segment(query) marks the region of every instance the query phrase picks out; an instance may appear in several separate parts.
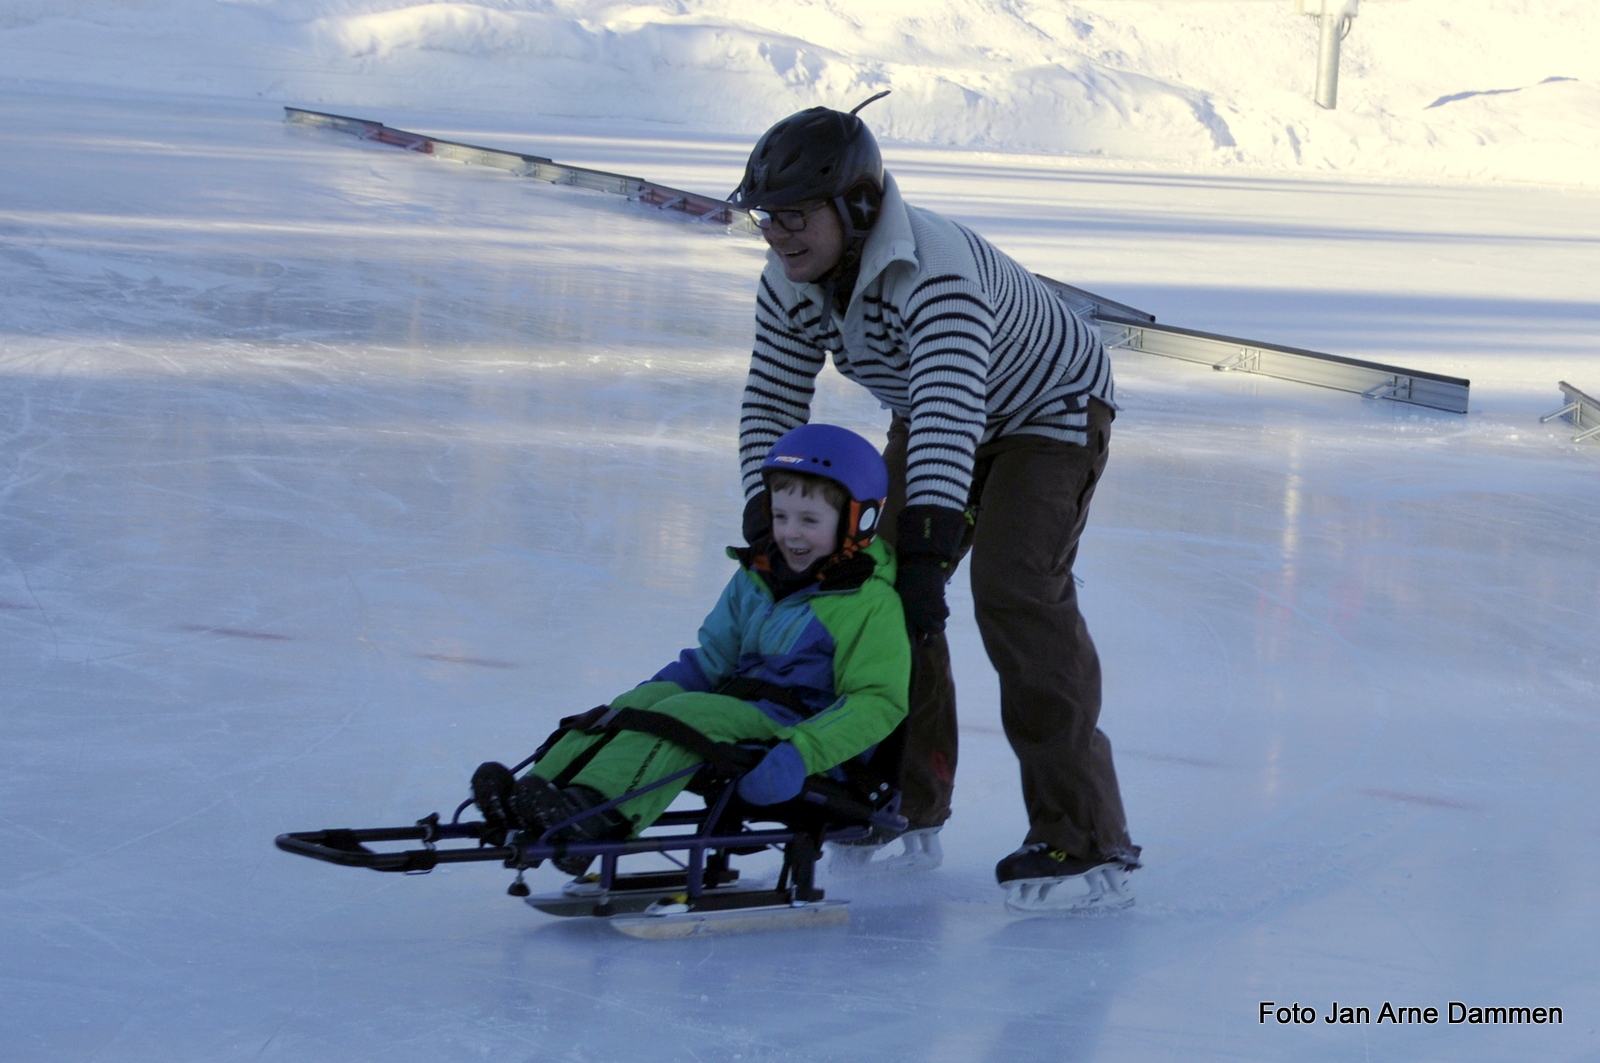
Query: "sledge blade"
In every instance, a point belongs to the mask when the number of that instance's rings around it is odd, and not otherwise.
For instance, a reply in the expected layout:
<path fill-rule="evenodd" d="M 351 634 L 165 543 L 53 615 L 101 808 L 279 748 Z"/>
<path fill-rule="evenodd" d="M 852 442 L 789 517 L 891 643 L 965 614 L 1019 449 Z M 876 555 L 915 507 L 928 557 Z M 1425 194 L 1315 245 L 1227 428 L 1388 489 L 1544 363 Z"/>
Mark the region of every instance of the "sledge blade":
<path fill-rule="evenodd" d="M 603 902 L 609 903 L 612 915 L 628 915 L 640 913 L 658 901 L 672 898 L 683 893 L 682 885 L 668 888 L 612 891 L 608 896 L 597 891 L 589 893 L 561 891 L 524 898 L 525 903 L 546 914 L 563 917 L 585 917 L 597 915 L 596 906 Z M 707 891 L 707 896 L 719 896 L 730 893 L 759 891 L 760 887 L 743 887 L 732 885 L 726 885 Z"/>
<path fill-rule="evenodd" d="M 639 914 L 615 917 L 607 921 L 617 930 L 632 937 L 653 940 L 661 940 L 774 930 L 793 929 L 843 924 L 849 921 L 848 902 L 826 900 L 798 906 L 788 905 L 682 913 L 656 916 Z"/>

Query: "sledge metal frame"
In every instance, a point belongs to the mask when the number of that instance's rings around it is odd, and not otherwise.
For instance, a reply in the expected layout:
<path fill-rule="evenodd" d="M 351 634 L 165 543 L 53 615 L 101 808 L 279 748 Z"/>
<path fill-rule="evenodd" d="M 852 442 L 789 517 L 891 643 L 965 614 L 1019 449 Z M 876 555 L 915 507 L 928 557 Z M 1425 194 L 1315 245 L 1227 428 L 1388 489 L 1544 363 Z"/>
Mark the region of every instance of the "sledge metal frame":
<path fill-rule="evenodd" d="M 665 812 L 653 827 L 690 827 L 690 831 L 617 841 L 549 842 L 547 837 L 577 821 L 639 795 L 639 790 L 553 826 L 536 844 L 484 844 L 485 824 L 479 821 L 442 823 L 436 812 L 407 827 L 327 830 L 279 834 L 275 843 L 280 850 L 335 864 L 387 872 L 423 874 L 442 864 L 494 861 L 519 874 L 508 893 L 527 897 L 522 873 L 544 861 L 569 856 L 600 857 L 599 887 L 590 914 L 605 918 L 619 913 L 613 900 L 633 890 L 683 889 L 689 911 L 704 912 L 775 906 L 803 906 L 824 900 L 824 891 L 815 886 L 815 866 L 825 842 L 859 841 L 868 837 L 874 824 L 896 831 L 905 829 L 905 820 L 897 815 L 897 793 L 879 810 L 823 788 L 813 779 L 796 800 L 760 813 L 740 808 L 737 829 L 726 828 L 735 787 L 731 782 L 706 800 L 705 809 Z M 774 889 L 716 892 L 716 888 L 737 880 L 738 872 L 730 867 L 731 857 L 753 853 L 780 847 L 785 857 Z M 617 866 L 621 857 L 649 853 L 686 853 L 681 870 L 620 874 Z M 423 848 L 381 852 L 367 848 L 369 843 L 420 841 Z M 744 821 L 769 821 L 784 824 L 777 830 L 753 830 Z M 477 846 L 442 846 L 438 843 L 456 840 L 477 842 Z M 841 826 L 828 824 L 828 815 L 857 823 Z"/>
<path fill-rule="evenodd" d="M 1383 399 L 1461 414 L 1467 414 L 1470 380 L 1308 350 L 1180 328 L 1108 312 L 1096 314 L 1107 348 L 1135 350 L 1207 365 L 1218 371 L 1246 372 L 1358 394 L 1367 399 Z"/>
<path fill-rule="evenodd" d="M 754 233 L 759 231 L 748 215 L 721 200 L 626 175 L 560 163 L 546 157 L 523 154 L 440 139 L 399 129 L 375 121 L 285 106 L 286 123 L 350 134 L 362 139 L 465 164 L 492 167 L 522 177 L 620 195 L 665 210 L 681 212 L 703 222 L 711 222 Z"/>
<path fill-rule="evenodd" d="M 1568 382 L 1560 381 L 1558 386 L 1567 402 L 1562 408 L 1540 418 L 1541 425 L 1562 417 L 1581 430 L 1572 439 L 1573 444 L 1600 437 L 1600 402 Z"/>
<path fill-rule="evenodd" d="M 1208 365 L 1219 371 L 1247 372 L 1359 394 L 1364 398 L 1389 400 L 1462 414 L 1468 411 L 1469 380 L 1312 351 L 1157 324 L 1154 315 L 1040 274 L 1034 274 L 1072 311 L 1099 327 L 1108 349 L 1136 350 Z M 626 196 L 631 200 L 690 215 L 695 220 L 723 225 L 732 230 L 759 236 L 759 230 L 748 214 L 723 200 L 616 173 L 562 164 L 550 159 L 440 139 L 364 119 L 285 106 L 285 122 L 345 133 L 367 140 L 466 164 L 489 166 L 519 176 Z"/>

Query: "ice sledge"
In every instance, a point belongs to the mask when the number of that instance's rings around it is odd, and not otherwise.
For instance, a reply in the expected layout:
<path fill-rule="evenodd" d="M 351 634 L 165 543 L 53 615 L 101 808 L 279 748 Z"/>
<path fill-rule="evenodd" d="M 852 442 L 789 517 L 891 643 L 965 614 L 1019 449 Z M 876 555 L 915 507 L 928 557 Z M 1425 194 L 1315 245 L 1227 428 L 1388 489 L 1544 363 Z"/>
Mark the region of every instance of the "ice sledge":
<path fill-rule="evenodd" d="M 645 791 L 634 791 L 556 825 L 539 838 L 494 836 L 482 821 L 459 821 L 471 801 L 462 802 L 448 823 L 436 811 L 410 826 L 289 832 L 276 837 L 280 850 L 335 864 L 394 873 L 424 874 L 445 863 L 495 862 L 517 873 L 507 892 L 550 916 L 604 919 L 618 931 L 638 938 L 659 939 L 839 924 L 848 920 L 846 903 L 827 899 L 815 883 L 815 869 L 825 844 L 865 840 L 869 836 L 904 832 L 908 822 L 898 814 L 900 794 L 886 779 L 897 778 L 901 732 L 878 745 L 870 759 L 850 762 L 841 778 L 813 775 L 797 798 L 777 806 L 751 806 L 737 797 L 737 772 L 703 763 L 652 785 L 693 774 L 687 791 L 704 797 L 703 808 L 667 811 L 645 834 L 621 841 L 560 842 L 549 838 L 586 816 L 597 815 Z M 559 891 L 532 896 L 524 874 L 548 860 L 598 858 L 599 870 L 568 881 Z M 743 884 L 732 860 L 772 849 L 781 850 L 784 861 L 772 886 Z M 666 857 L 677 868 L 622 872 L 621 860 L 649 854 Z M 394 849 L 373 846 L 418 841 L 421 847 Z M 573 717 L 562 724 L 583 726 L 584 717 Z M 636 722 L 654 714 L 634 714 Z"/>

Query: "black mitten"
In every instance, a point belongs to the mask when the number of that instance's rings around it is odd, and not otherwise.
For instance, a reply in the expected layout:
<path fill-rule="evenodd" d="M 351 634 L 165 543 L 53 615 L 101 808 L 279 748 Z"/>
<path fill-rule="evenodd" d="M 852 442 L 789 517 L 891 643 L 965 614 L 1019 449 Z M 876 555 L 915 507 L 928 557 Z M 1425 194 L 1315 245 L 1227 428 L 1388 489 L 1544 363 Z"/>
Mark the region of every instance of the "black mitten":
<path fill-rule="evenodd" d="M 949 612 L 945 599 L 945 589 L 949 576 L 948 564 L 928 558 L 909 558 L 901 563 L 897 571 L 896 588 L 900 596 L 908 625 L 914 635 L 936 634 L 944 631 Z"/>
<path fill-rule="evenodd" d="M 747 543 L 753 546 L 757 540 L 771 535 L 770 491 L 763 487 L 758 493 L 747 501 L 743 514 L 742 530 Z"/>
<path fill-rule="evenodd" d="M 945 590 L 953 563 L 960 551 L 968 525 L 967 513 L 952 508 L 930 505 L 907 506 L 900 514 L 897 525 L 899 566 L 895 587 L 900 594 L 909 626 L 916 635 L 935 634 L 943 631 L 950 612 L 945 602 Z"/>

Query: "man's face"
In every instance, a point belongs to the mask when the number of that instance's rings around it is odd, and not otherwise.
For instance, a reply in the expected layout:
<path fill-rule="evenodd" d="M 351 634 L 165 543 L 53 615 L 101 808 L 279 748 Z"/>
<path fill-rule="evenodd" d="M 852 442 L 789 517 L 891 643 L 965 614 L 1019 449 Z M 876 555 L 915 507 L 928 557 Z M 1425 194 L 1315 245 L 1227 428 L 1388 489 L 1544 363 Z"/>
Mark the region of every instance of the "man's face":
<path fill-rule="evenodd" d="M 770 247 L 779 254 L 787 279 L 795 283 L 814 283 L 833 269 L 842 256 L 846 243 L 844 227 L 831 204 L 824 201 L 810 201 L 776 211 L 762 233 Z M 786 226 L 803 219 L 804 227 L 793 232 Z"/>
<path fill-rule="evenodd" d="M 839 510 L 832 506 L 817 492 L 807 496 L 795 488 L 774 492 L 771 497 L 772 529 L 774 538 L 791 570 L 797 573 L 802 572 L 818 560 L 832 555 L 838 546 Z"/>

